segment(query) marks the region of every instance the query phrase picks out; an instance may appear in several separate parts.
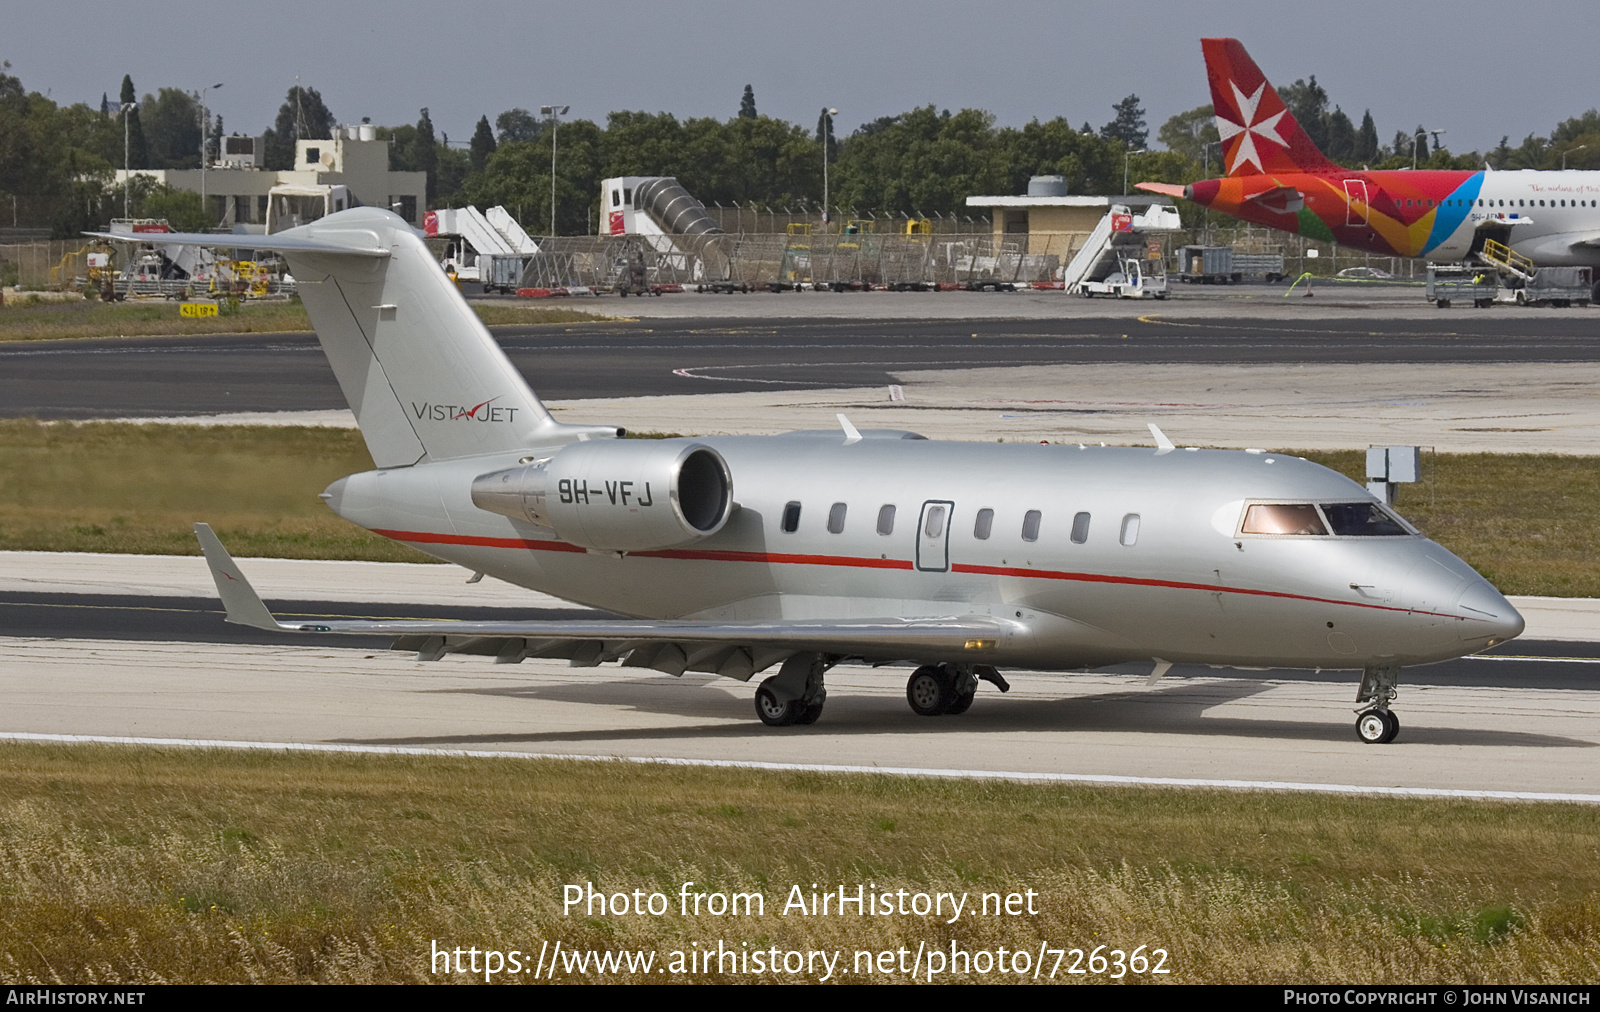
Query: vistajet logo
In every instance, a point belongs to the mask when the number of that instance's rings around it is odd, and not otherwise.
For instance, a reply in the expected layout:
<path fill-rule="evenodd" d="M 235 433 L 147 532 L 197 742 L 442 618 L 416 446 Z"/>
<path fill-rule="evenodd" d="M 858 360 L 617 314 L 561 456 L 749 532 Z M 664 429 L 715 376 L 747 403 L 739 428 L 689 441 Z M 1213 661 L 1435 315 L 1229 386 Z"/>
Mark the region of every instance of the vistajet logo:
<path fill-rule="evenodd" d="M 512 423 L 519 408 L 514 407 L 494 406 L 497 396 L 471 407 L 460 405 L 425 402 L 411 402 L 411 408 L 417 420 L 450 421 L 463 421 L 487 423 Z"/>

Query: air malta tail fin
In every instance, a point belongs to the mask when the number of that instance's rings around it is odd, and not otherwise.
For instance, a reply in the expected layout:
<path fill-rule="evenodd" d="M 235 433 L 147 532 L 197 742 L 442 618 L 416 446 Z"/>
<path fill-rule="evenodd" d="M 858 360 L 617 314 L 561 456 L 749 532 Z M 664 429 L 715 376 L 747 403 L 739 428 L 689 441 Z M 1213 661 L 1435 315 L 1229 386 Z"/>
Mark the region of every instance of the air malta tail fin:
<path fill-rule="evenodd" d="M 164 234 L 162 243 L 273 250 L 284 254 L 324 351 L 378 468 L 568 443 L 579 439 L 617 435 L 615 427 L 570 426 L 555 422 L 407 222 L 387 210 L 365 207 L 335 213 L 313 223 L 269 236 L 231 236 L 211 234 Z"/>
<path fill-rule="evenodd" d="M 1217 125 L 1220 134 L 1228 177 L 1269 173 L 1337 171 L 1339 167 L 1329 161 L 1307 135 L 1238 40 L 1231 38 L 1206 38 L 1202 42 Z"/>

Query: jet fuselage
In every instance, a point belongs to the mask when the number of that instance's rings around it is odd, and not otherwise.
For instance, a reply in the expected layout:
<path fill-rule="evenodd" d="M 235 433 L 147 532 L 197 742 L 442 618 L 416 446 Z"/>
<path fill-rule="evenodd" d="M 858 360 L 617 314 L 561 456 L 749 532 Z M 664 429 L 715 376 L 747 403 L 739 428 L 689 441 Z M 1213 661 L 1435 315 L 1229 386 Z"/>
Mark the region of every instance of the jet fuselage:
<path fill-rule="evenodd" d="M 718 533 L 687 545 L 628 553 L 585 551 L 541 527 L 477 508 L 468 494 L 475 477 L 529 459 L 507 455 L 468 458 L 352 475 L 331 485 L 324 498 L 345 519 L 469 569 L 635 618 L 742 621 L 990 615 L 1013 629 L 974 660 L 1044 669 L 1074 669 L 1132 660 L 1326 668 L 1422 663 L 1460 656 L 1521 632 L 1522 620 L 1508 602 L 1466 564 L 1424 537 L 1397 525 L 1384 536 L 1244 532 L 1249 505 L 1346 504 L 1347 509 L 1377 508 L 1368 491 L 1338 473 L 1296 457 L 1268 452 L 935 442 L 888 432 L 848 444 L 840 433 L 698 439 L 727 460 L 737 507 Z"/>
<path fill-rule="evenodd" d="M 1600 266 L 1600 247 L 1582 244 L 1600 236 L 1600 172 L 1393 170 L 1358 172 L 1279 172 L 1239 175 L 1197 182 L 1183 189 L 1183 196 L 1201 205 L 1267 227 L 1380 255 L 1459 260 L 1481 247 L 1483 237 L 1498 239 L 1541 266 Z"/>

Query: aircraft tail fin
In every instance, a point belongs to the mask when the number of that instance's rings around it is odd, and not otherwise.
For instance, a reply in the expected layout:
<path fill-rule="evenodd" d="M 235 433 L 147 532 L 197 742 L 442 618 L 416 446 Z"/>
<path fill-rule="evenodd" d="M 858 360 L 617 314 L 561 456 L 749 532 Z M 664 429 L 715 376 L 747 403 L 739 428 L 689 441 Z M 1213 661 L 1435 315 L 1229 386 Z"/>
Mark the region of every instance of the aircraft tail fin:
<path fill-rule="evenodd" d="M 1237 38 L 1205 38 L 1202 43 L 1210 88 L 1228 176 L 1235 176 L 1285 172 L 1317 172 L 1337 169 L 1314 144 Z"/>
<path fill-rule="evenodd" d="M 307 225 L 272 235 L 171 234 L 160 237 L 163 243 L 274 250 L 284 255 L 321 344 L 379 469 L 619 435 L 615 427 L 568 426 L 555 421 L 406 221 L 383 208 L 361 207 L 333 214 Z M 127 235 L 105 236 L 126 241 Z"/>

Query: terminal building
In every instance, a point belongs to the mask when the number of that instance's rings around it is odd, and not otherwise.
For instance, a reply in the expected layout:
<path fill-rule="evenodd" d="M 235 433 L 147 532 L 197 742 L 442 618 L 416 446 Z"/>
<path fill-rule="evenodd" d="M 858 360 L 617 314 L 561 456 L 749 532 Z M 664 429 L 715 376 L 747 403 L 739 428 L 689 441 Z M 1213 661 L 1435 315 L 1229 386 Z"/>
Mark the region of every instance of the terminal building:
<path fill-rule="evenodd" d="M 1097 226 L 1113 204 L 1124 205 L 1137 212 L 1155 203 L 1166 203 L 1166 199 L 1150 194 L 1116 196 L 1102 195 L 1069 195 L 1064 175 L 1044 175 L 1031 178 L 1026 196 L 969 196 L 966 206 L 989 209 L 997 250 L 1005 243 L 1027 244 L 1020 252 L 1038 254 L 1075 251 Z"/>
<path fill-rule="evenodd" d="M 376 206 L 390 209 L 420 228 L 425 210 L 426 172 L 392 172 L 389 167 L 389 141 L 377 139 L 374 126 L 337 127 L 331 139 L 298 140 L 293 170 L 266 170 L 261 167 L 263 146 L 261 137 L 221 137 L 220 161 L 206 169 L 135 169 L 126 174 L 145 177 L 174 189 L 203 193 L 208 211 L 217 226 L 247 233 L 266 232 L 271 201 L 301 198 L 318 193 L 327 194 L 327 212 L 342 210 L 347 206 Z M 124 170 L 117 170 L 117 186 L 123 185 Z M 281 208 L 275 218 L 285 220 Z"/>

